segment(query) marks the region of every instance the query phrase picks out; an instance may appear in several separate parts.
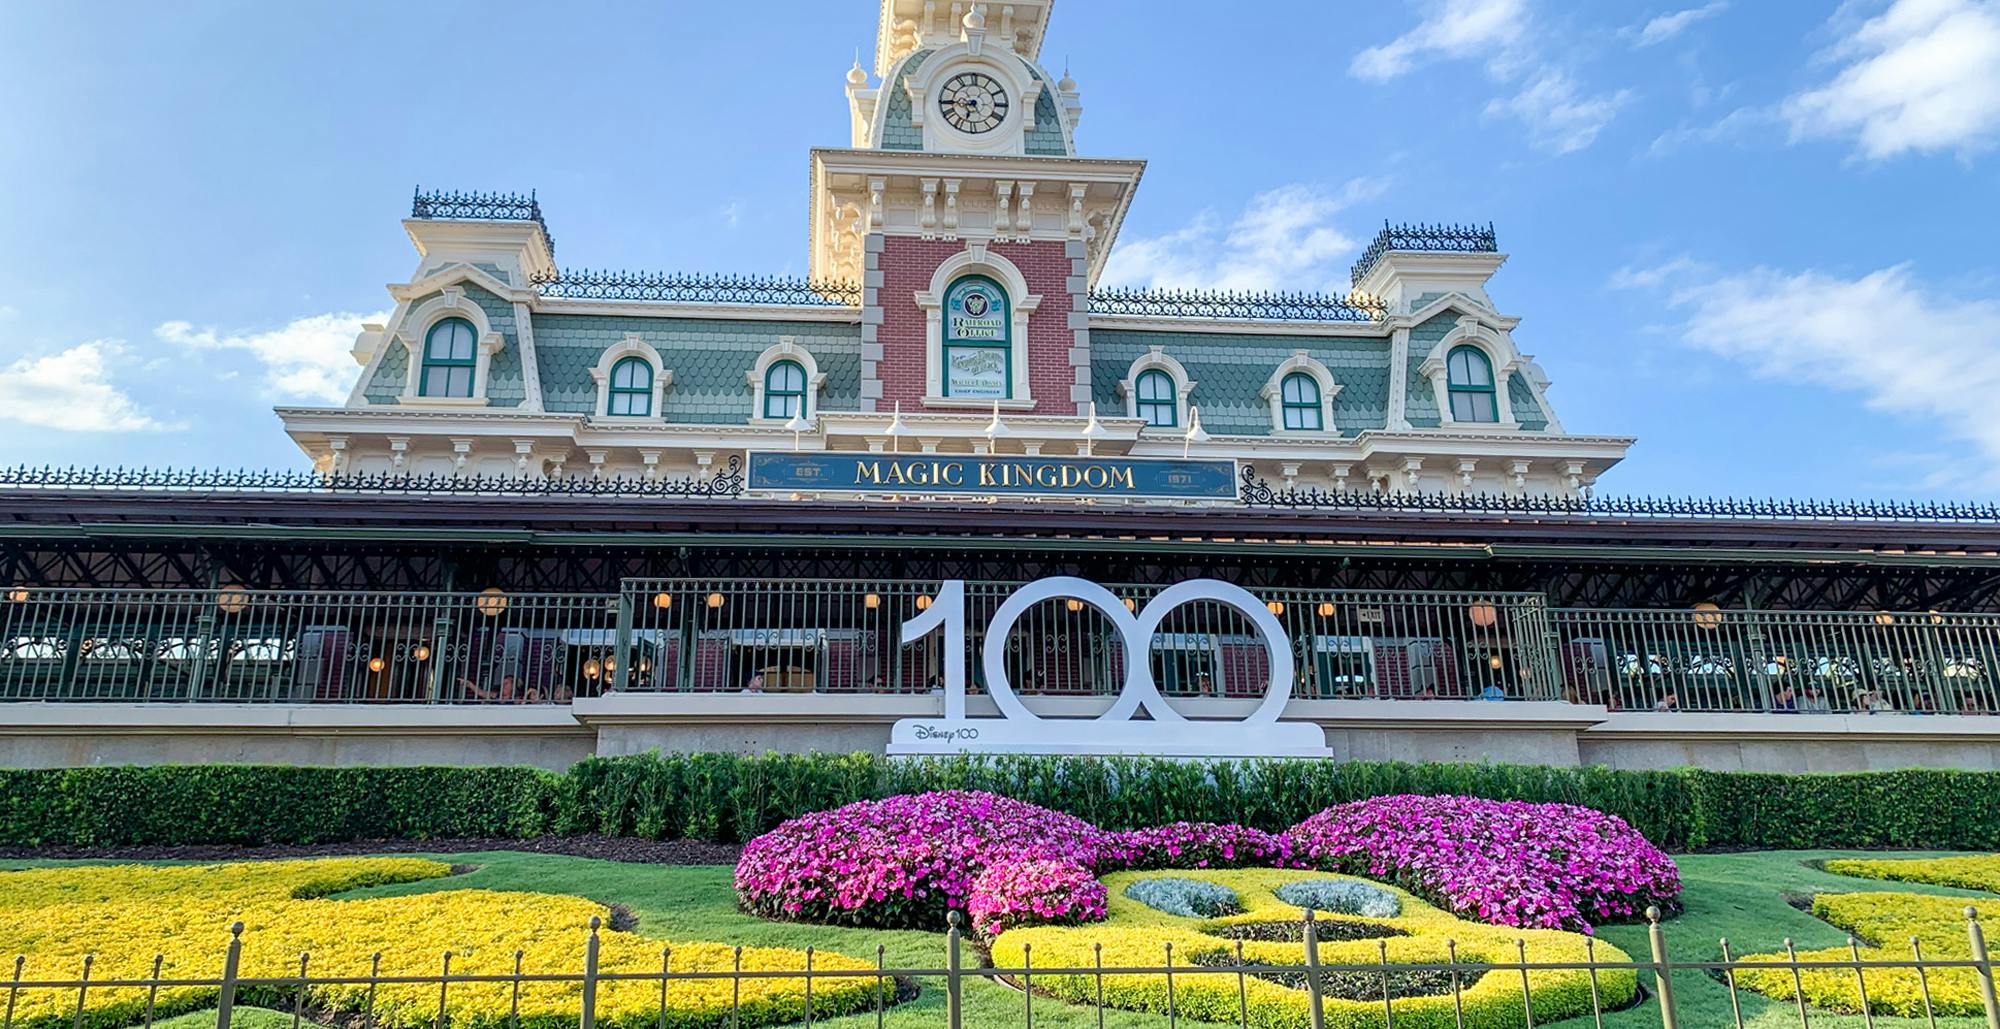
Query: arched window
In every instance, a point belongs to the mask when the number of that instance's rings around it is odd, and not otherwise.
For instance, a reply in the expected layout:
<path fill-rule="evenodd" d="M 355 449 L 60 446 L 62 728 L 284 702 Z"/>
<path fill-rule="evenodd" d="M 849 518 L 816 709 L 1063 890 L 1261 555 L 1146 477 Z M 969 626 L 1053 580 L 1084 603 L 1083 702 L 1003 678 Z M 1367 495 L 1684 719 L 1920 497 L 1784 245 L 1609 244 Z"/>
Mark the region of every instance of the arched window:
<path fill-rule="evenodd" d="M 427 397 L 471 398 L 473 394 L 476 359 L 476 330 L 468 320 L 453 317 L 441 320 L 428 331 L 423 352 L 419 395 Z"/>
<path fill-rule="evenodd" d="M 1285 376 L 1281 383 L 1282 424 L 1285 429 L 1317 431 L 1323 429 L 1320 386 L 1312 376 L 1303 372 L 1294 372 Z"/>
<path fill-rule="evenodd" d="M 1149 427 L 1175 427 L 1178 423 L 1178 408 L 1174 382 L 1171 375 L 1164 371 L 1156 368 L 1143 371 L 1137 376 L 1135 383 L 1136 394 L 1135 411 L 1137 416 L 1144 419 Z"/>
<path fill-rule="evenodd" d="M 612 368 L 607 398 L 607 414 L 614 416 L 652 417 L 654 373 L 651 364 L 642 357 L 628 356 L 617 361 Z"/>
<path fill-rule="evenodd" d="M 1450 351 L 1447 361 L 1447 376 L 1449 400 L 1453 420 L 1459 422 L 1476 422 L 1493 423 L 1498 421 L 1497 394 L 1490 361 L 1479 348 L 1467 345 L 1457 347 Z"/>
<path fill-rule="evenodd" d="M 1011 324 L 1008 296 L 996 280 L 980 275 L 968 275 L 955 280 L 945 293 L 942 340 L 943 394 L 948 397 L 979 399 L 1010 399 L 1013 378 Z"/>
<path fill-rule="evenodd" d="M 765 374 L 764 403 L 764 418 L 788 420 L 797 415 L 803 417 L 808 414 L 806 396 L 806 373 L 798 361 L 782 360 L 771 364 Z"/>

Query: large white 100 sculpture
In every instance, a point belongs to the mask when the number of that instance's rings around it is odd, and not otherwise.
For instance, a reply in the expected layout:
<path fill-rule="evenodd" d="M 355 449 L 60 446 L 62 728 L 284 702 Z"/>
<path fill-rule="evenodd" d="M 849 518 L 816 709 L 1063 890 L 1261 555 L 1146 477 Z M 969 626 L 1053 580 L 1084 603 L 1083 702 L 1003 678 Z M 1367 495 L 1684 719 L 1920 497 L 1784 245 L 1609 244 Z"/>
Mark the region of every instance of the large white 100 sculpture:
<path fill-rule="evenodd" d="M 946 581 L 930 607 L 902 625 L 902 643 L 913 643 L 942 627 L 944 692 L 942 717 L 905 718 L 894 724 L 888 751 L 893 754 L 978 752 L 1131 753 L 1192 756 L 1321 756 L 1329 753 L 1322 728 L 1313 724 L 1278 720 L 1290 696 L 1295 666 L 1290 641 L 1281 624 L 1253 595 L 1233 584 L 1208 579 L 1183 581 L 1162 591 L 1135 613 L 1103 586 L 1076 577 L 1052 577 L 1029 583 L 1010 595 L 996 610 L 985 634 L 982 658 L 985 684 L 1000 717 L 969 718 L 966 714 L 966 619 L 964 582 Z M 1123 641 L 1124 677 L 1116 703 L 1095 718 L 1045 718 L 1029 710 L 1014 692 L 1005 667 L 1006 642 L 1020 616 L 1038 602 L 1072 598 L 1097 609 L 1115 625 Z M 1149 659 L 1152 638 L 1168 612 L 1190 601 L 1214 601 L 1243 613 L 1255 627 L 1268 654 L 1270 679 L 1264 699 L 1242 720 L 1190 720 L 1166 704 L 1154 680 Z M 1143 707 L 1151 721 L 1132 718 Z"/>

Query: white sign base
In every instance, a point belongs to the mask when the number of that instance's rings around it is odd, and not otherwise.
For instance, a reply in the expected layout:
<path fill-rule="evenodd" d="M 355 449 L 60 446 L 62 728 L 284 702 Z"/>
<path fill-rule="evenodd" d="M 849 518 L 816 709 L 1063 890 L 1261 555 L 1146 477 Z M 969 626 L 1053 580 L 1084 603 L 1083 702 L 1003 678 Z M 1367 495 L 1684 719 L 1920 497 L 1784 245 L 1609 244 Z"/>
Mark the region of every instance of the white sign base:
<path fill-rule="evenodd" d="M 947 719 L 940 717 L 903 718 L 894 724 L 886 752 L 891 755 L 945 755 L 991 753 L 1024 754 L 1122 754 L 1197 757 L 1330 757 L 1323 728 L 1310 722 L 1247 723 L 1231 721 L 1188 721 L 1165 724 L 1149 721 L 1108 722 L 1094 719 L 1038 719 L 1027 721 L 1002 718 Z"/>

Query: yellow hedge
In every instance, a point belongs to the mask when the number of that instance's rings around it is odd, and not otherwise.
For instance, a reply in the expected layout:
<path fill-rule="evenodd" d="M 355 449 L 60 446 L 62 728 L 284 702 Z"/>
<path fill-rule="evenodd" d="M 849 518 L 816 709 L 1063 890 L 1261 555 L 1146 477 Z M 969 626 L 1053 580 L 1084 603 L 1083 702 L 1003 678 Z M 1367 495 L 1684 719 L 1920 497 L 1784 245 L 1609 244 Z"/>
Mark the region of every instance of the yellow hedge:
<path fill-rule="evenodd" d="M 1344 877 L 1299 871 L 1257 869 L 1117 873 L 1104 878 L 1110 895 L 1107 922 L 1079 927 L 1030 927 L 1005 932 L 992 943 L 995 966 L 1021 968 L 1028 947 L 1035 967 L 1092 967 L 1100 943 L 1105 967 L 1157 967 L 1164 962 L 1164 945 L 1172 942 L 1175 967 L 1191 965 L 1201 953 L 1234 952 L 1236 941 L 1204 932 L 1234 923 L 1300 919 L 1304 913 L 1274 896 L 1276 888 L 1303 879 Z M 1582 961 L 1586 955 L 1586 938 L 1573 933 L 1492 926 L 1463 920 L 1389 886 L 1373 884 L 1398 896 L 1402 913 L 1388 919 L 1339 918 L 1392 926 L 1411 935 L 1374 939 L 1321 942 L 1321 964 L 1378 964 L 1385 942 L 1390 963 L 1444 963 L 1448 941 L 1456 941 L 1458 960 L 1468 963 L 1517 961 L 1516 940 L 1526 940 L 1529 961 Z M 1222 883 L 1236 891 L 1245 913 L 1216 919 L 1187 918 L 1160 912 L 1123 896 L 1131 881 L 1165 875 Z M 1238 981 L 1234 974 L 1192 969 L 1173 978 L 1173 1007 L 1180 1017 L 1228 1024 L 1239 1021 Z M 1518 970 L 1493 970 L 1462 990 L 1467 1024 L 1493 1029 L 1525 1025 Z M 1533 970 L 1529 977 L 1536 1024 L 1590 1013 L 1589 974 L 1580 970 Z M 1295 1029 L 1309 1025 L 1308 993 L 1263 979 L 1246 977 L 1244 988 L 1250 1025 L 1259 1029 Z M 1104 997 L 1108 1006 L 1163 1014 L 1169 1006 L 1165 975 L 1105 976 Z M 1449 994 L 1394 999 L 1394 1025 L 1407 1029 L 1455 1026 L 1454 997 Z M 1384 1026 L 1383 1003 L 1326 997 L 1323 1006 L 1327 1026 L 1343 1029 Z M 1094 976 L 1036 975 L 1034 987 L 1066 1000 L 1091 1004 L 1097 995 Z M 1300 943 L 1242 942 L 1246 960 L 1277 965 L 1300 965 L 1305 957 Z M 1599 972 L 1599 988 L 1605 1008 L 1626 1004 L 1636 995 L 1636 974 L 1629 969 Z M 1598 943 L 1594 950 L 1599 961 L 1626 962 L 1631 958 L 1610 944 Z"/>
<path fill-rule="evenodd" d="M 1825 869 L 1832 873 L 1860 878 L 1921 883 L 2000 893 L 2000 855 L 1976 855 L 1955 857 L 1906 859 L 1831 859 L 1824 863 Z"/>
<path fill-rule="evenodd" d="M 333 900 L 328 895 L 357 887 L 438 878 L 451 872 L 443 863 L 412 859 L 357 858 L 183 866 L 75 866 L 0 873 L 0 955 L 27 955 L 27 980 L 77 978 L 85 955 L 94 955 L 91 980 L 145 978 L 161 954 L 163 978 L 219 977 L 232 920 L 246 923 L 241 975 L 255 978 L 297 975 L 301 952 L 309 953 L 312 976 L 364 975 L 379 951 L 383 976 L 436 975 L 449 951 L 452 974 L 510 974 L 518 948 L 526 973 L 579 974 L 590 917 L 609 918 L 607 907 L 575 896 L 458 889 L 400 897 Z M 656 940 L 607 930 L 601 934 L 601 972 L 658 972 L 667 945 L 675 971 L 726 970 L 733 965 L 733 948 L 715 943 Z M 659 984 L 654 980 L 599 983 L 599 1023 L 635 1029 L 660 1025 Z M 669 985 L 667 1026 L 711 1025 L 728 1016 L 732 988 L 726 979 L 678 980 Z M 447 993 L 453 1029 L 483 1029 L 508 1023 L 511 983 L 453 983 Z M 741 1018 L 746 1025 L 786 1023 L 804 1017 L 802 979 L 745 980 Z M 437 1013 L 438 987 L 434 985 L 381 985 L 374 996 L 377 1019 L 387 1027 L 429 1027 Z M 524 1026 L 575 1026 L 581 986 L 572 982 L 522 984 L 519 1007 Z M 68 1029 L 75 1012 L 75 990 L 22 990 L 14 1023 L 24 1029 Z M 134 1024 L 145 1009 L 145 987 L 90 989 L 84 1025 L 103 1029 Z M 835 1015 L 873 1006 L 873 978 L 814 980 L 814 1015 Z M 365 985 L 313 985 L 309 1004 L 341 1012 L 360 1011 L 369 992 Z M 159 991 L 157 1013 L 164 1015 L 213 1005 L 215 988 L 171 987 Z M 744 948 L 745 970 L 800 970 L 805 956 L 787 948 Z M 815 969 L 872 969 L 872 962 L 816 953 Z M 284 991 L 245 989 L 245 1002 L 277 1002 Z"/>
<path fill-rule="evenodd" d="M 1969 902 L 1964 898 L 1904 893 L 1860 893 L 1815 896 L 1812 913 L 1864 941 L 1877 941 L 1885 945 L 1861 947 L 1862 960 L 1909 960 L 1912 955 L 1909 939 L 1919 939 L 1925 959 L 1968 959 L 1970 948 L 1964 912 Z M 1870 1011 L 1920 1018 L 1924 1013 L 1920 979 L 1914 969 L 1864 969 Z M 1984 1012 L 1974 972 L 1969 968 L 1927 970 L 1925 974 L 1935 1014 L 1976 1016 Z M 1839 1012 L 1860 1013 L 1860 991 L 1853 968 L 1800 971 L 1807 1003 Z M 1737 972 L 1738 985 L 1784 1001 L 1797 996 L 1789 966 Z M 1847 947 L 1841 947 L 1799 952 L 1801 961 L 1849 961 L 1853 956 Z M 2000 922 L 2000 900 L 1973 903 L 1987 929 Z M 1780 952 L 1742 957 L 1745 962 L 1785 961 L 1787 956 Z"/>

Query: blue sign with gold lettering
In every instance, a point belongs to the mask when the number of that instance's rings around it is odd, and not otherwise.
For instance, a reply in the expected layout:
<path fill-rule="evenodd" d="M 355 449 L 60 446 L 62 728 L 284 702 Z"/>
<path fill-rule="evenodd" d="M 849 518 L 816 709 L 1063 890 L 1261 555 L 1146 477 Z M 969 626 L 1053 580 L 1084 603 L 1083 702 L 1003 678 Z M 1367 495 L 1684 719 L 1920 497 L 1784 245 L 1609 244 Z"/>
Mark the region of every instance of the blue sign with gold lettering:
<path fill-rule="evenodd" d="M 936 454 L 820 453 L 750 452 L 746 488 L 753 491 L 852 492 L 907 495 L 1117 497 L 1233 500 L 1238 497 L 1236 463 L 1227 460 L 958 455 Z"/>

